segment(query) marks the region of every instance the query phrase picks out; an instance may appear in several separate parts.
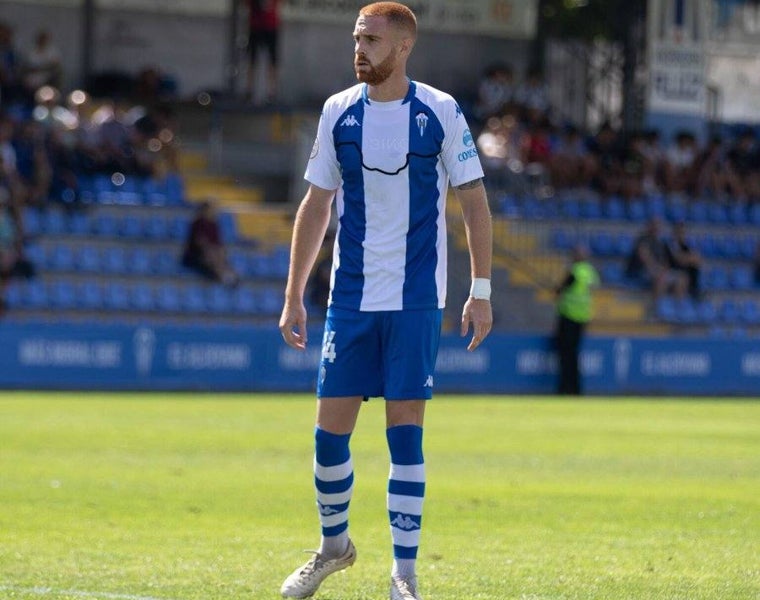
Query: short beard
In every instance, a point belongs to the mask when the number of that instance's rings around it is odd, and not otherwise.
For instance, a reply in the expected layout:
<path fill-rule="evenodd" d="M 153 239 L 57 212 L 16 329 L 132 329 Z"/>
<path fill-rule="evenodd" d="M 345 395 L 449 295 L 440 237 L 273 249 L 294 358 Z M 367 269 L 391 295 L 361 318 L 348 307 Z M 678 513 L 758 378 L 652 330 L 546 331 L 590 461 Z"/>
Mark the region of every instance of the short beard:
<path fill-rule="evenodd" d="M 397 51 L 394 49 L 378 66 L 370 65 L 370 70 L 361 72 L 356 70 L 356 76 L 358 80 L 372 86 L 378 86 L 387 80 L 395 68 L 396 57 Z"/>

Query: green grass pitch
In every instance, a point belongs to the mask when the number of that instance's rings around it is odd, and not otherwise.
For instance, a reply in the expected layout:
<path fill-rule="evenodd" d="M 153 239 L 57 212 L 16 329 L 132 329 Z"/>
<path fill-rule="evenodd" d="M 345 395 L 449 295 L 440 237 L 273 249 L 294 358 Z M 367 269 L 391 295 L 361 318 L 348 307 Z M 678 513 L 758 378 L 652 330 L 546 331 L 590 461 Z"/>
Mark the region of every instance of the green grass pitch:
<path fill-rule="evenodd" d="M 760 598 L 760 401 L 725 399 L 582 399 L 439 396 L 428 405 L 425 439 L 428 484 L 418 569 L 424 600 L 600 600 L 739 600 Z M 282 579 L 307 557 L 301 550 L 318 546 L 318 528 L 311 473 L 314 399 L 305 395 L 100 394 L 12 392 L 0 394 L 0 598 L 32 600 L 251 600 L 278 598 Z M 327 579 L 315 598 L 327 600 L 386 599 L 391 547 L 384 502 L 388 465 L 382 400 L 364 405 L 352 443 L 356 477 L 350 528 L 360 556 L 353 568 Z"/>

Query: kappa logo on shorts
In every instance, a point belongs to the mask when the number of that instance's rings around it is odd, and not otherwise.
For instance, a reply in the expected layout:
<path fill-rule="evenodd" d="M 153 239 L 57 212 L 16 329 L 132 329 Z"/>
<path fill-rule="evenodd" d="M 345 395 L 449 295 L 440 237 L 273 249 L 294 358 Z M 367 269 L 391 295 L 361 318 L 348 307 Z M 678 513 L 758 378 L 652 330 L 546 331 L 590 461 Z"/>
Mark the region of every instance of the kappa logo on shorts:
<path fill-rule="evenodd" d="M 356 126 L 361 126 L 361 124 L 356 118 L 354 114 L 350 114 L 341 122 L 341 126 L 353 127 Z"/>
<path fill-rule="evenodd" d="M 434 384 L 433 376 L 432 375 L 428 375 L 423 387 L 426 387 L 433 388 Z"/>

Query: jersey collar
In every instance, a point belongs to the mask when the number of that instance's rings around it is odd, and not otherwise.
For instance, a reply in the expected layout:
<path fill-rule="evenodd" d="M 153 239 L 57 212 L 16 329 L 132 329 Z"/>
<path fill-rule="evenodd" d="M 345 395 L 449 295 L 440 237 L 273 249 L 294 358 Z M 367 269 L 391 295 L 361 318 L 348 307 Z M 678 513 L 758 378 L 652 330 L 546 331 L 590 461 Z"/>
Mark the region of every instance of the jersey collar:
<path fill-rule="evenodd" d="M 408 78 L 409 87 L 406 95 L 403 100 L 402 104 L 405 104 L 409 102 L 414 98 L 416 91 L 416 86 L 415 82 Z M 362 97 L 363 101 L 367 104 L 372 104 L 368 96 L 368 84 L 365 83 L 362 90 Z"/>

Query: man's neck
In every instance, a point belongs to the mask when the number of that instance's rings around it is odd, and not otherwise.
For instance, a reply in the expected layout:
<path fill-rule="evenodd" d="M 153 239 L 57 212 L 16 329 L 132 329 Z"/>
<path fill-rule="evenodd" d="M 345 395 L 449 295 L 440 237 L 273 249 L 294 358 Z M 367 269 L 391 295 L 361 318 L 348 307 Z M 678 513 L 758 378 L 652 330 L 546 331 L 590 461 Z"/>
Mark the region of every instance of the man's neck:
<path fill-rule="evenodd" d="M 407 95 L 409 88 L 409 81 L 404 72 L 400 74 L 391 76 L 379 86 L 368 86 L 367 94 L 370 100 L 378 102 L 388 102 L 396 100 L 403 100 Z"/>

